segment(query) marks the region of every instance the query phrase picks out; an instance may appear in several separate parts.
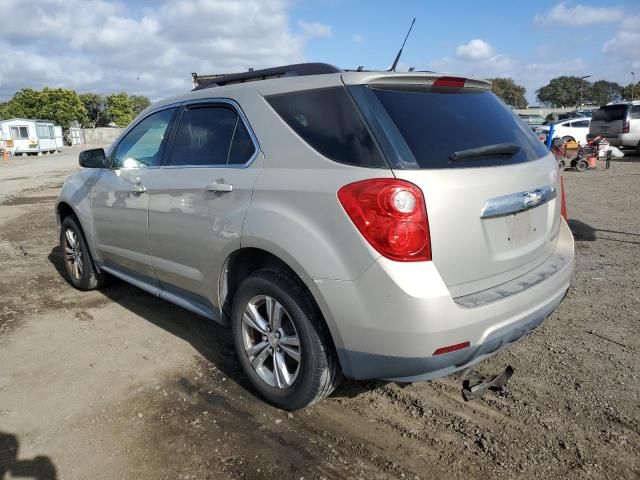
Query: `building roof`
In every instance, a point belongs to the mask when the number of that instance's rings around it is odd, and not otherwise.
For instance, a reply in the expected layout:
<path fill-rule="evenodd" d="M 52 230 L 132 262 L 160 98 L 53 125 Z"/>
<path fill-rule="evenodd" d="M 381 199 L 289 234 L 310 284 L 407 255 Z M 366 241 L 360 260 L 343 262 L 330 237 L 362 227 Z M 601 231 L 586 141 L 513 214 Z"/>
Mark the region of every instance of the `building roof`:
<path fill-rule="evenodd" d="M 48 123 L 56 125 L 54 121 L 39 119 L 32 119 L 20 118 L 16 117 L 14 118 L 7 119 L 3 120 L 0 120 L 0 123 L 18 120 L 19 121 L 33 122 L 40 123 Z"/>

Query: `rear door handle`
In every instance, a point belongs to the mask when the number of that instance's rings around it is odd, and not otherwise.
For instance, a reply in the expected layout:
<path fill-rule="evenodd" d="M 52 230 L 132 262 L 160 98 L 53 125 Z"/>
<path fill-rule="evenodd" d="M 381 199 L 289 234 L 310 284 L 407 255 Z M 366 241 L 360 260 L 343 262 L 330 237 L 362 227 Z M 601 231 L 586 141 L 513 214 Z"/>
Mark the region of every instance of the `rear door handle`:
<path fill-rule="evenodd" d="M 211 192 L 223 193 L 232 192 L 233 188 L 234 187 L 230 184 L 220 183 L 214 183 L 205 187 L 205 190 Z"/>

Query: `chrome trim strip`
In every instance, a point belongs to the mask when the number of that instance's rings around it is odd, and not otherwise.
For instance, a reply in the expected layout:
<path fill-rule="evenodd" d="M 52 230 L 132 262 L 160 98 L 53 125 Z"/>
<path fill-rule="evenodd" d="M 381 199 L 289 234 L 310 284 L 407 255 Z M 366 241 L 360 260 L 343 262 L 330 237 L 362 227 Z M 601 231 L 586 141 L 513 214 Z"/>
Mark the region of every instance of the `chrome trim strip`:
<path fill-rule="evenodd" d="M 486 201 L 481 213 L 480 218 L 490 218 L 513 214 L 534 208 L 548 202 L 556 197 L 557 190 L 555 185 L 549 185 L 531 190 L 519 192 L 503 196 L 493 198 Z"/>

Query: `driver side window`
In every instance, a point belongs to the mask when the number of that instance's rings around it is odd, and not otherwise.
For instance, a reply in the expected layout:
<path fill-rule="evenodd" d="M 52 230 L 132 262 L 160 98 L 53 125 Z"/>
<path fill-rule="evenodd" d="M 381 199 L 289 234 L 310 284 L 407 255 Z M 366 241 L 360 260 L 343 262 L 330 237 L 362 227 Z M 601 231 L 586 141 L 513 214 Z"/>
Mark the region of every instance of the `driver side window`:
<path fill-rule="evenodd" d="M 157 166 L 161 164 L 166 138 L 169 132 L 168 129 L 175 111 L 175 107 L 154 113 L 147 117 L 130 130 L 124 138 L 119 143 L 113 156 L 113 168 L 142 168 L 150 166 Z"/>

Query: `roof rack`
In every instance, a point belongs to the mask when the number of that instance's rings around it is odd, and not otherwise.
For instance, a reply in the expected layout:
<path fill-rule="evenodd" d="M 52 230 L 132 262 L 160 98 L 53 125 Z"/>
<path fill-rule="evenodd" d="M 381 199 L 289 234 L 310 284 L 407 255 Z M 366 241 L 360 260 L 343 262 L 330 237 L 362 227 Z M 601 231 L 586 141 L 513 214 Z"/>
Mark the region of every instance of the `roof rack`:
<path fill-rule="evenodd" d="M 277 78 L 293 76 L 303 76 L 336 73 L 342 72 L 342 70 L 332 65 L 321 63 L 301 63 L 271 68 L 256 70 L 251 69 L 247 72 L 222 74 L 204 75 L 200 76 L 196 73 L 192 73 L 193 85 L 193 90 L 198 90 L 220 86 Z"/>

